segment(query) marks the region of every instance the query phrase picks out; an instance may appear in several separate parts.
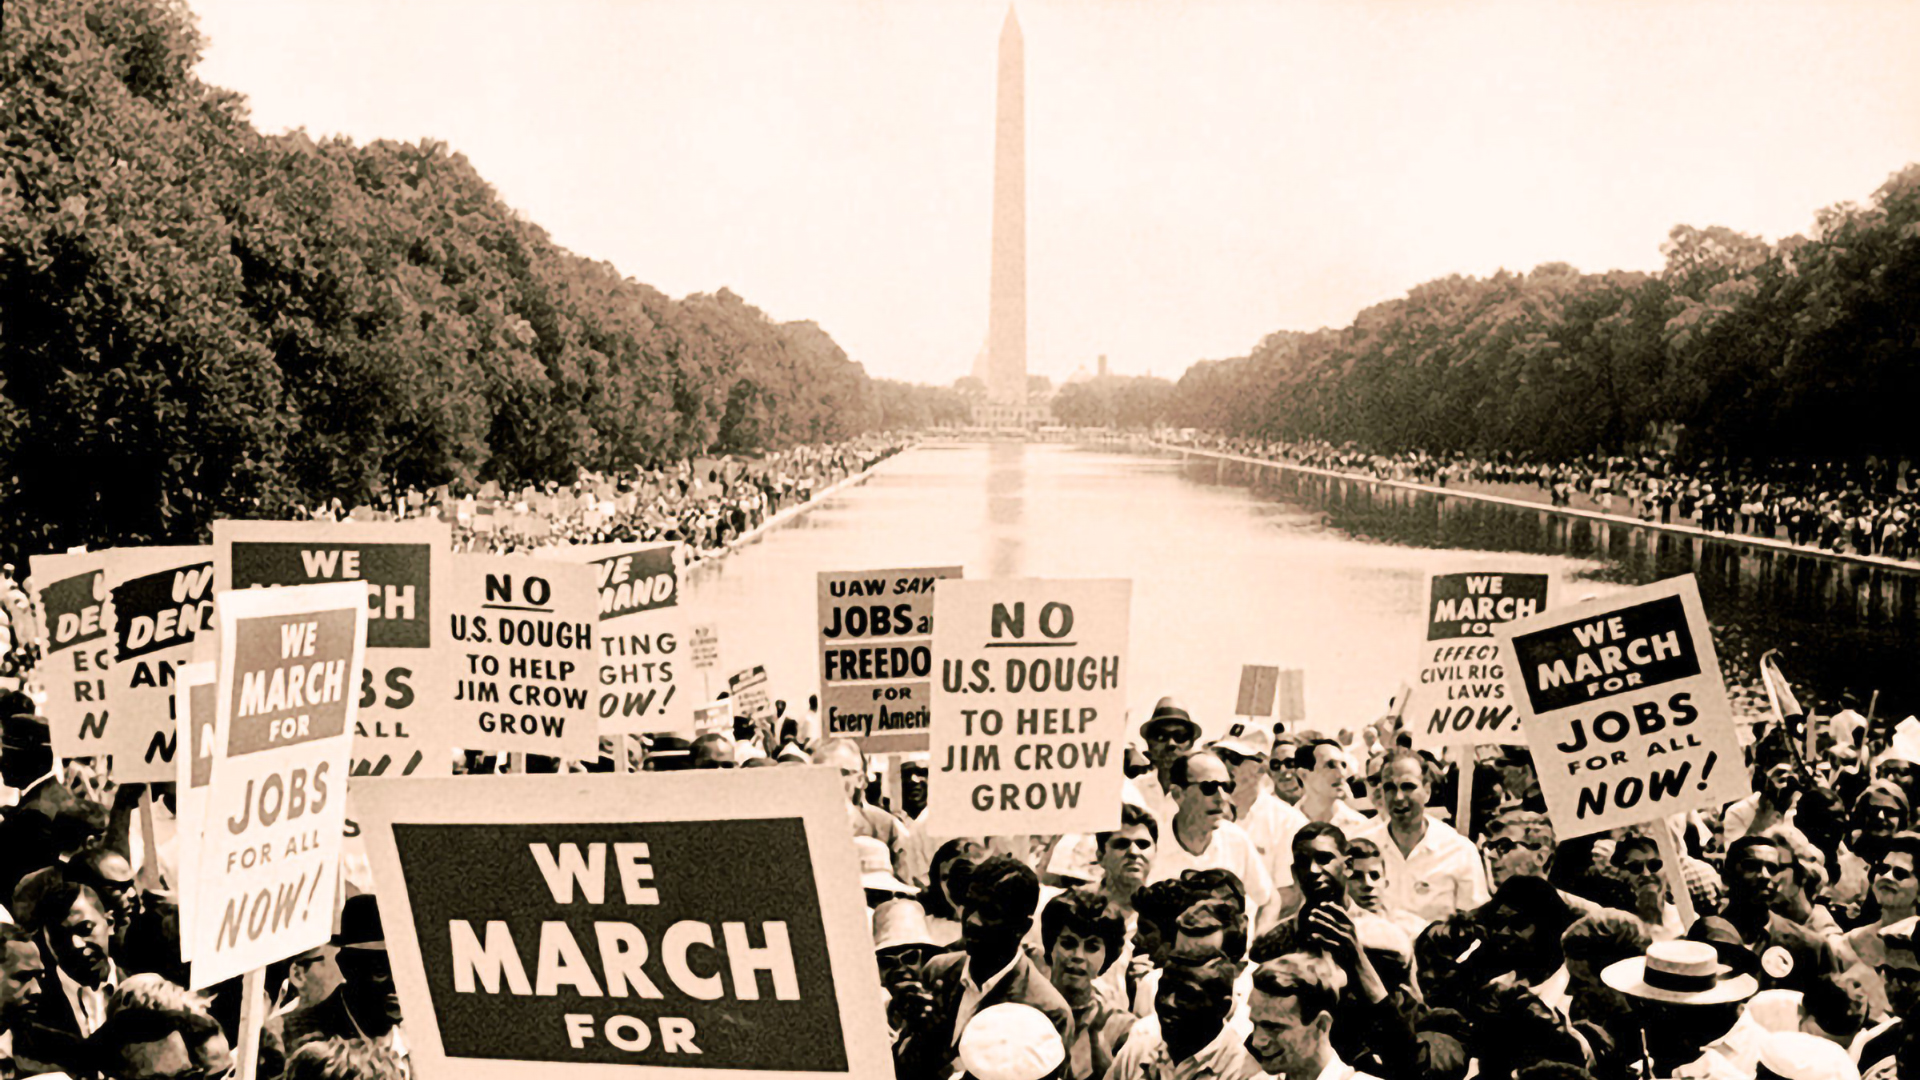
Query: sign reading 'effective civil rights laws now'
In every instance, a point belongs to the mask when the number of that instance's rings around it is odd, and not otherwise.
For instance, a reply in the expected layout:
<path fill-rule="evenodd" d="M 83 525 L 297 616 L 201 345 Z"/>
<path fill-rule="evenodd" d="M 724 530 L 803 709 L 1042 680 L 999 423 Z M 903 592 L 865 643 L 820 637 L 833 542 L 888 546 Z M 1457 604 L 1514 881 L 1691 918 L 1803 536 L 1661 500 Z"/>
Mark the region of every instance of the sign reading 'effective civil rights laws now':
<path fill-rule="evenodd" d="M 884 1015 L 839 778 L 824 770 L 771 770 L 739 774 L 712 771 L 625 776 L 576 774 L 422 781 L 368 793 L 363 805 L 384 927 L 419 1076 L 472 1080 L 532 1076 L 565 1078 L 628 1075 L 636 1065 L 648 1076 L 867 1077 L 891 1075 Z"/>
<path fill-rule="evenodd" d="M 934 690 L 928 800 L 930 833 L 941 836 L 1098 832 L 1118 827 L 1125 726 L 1125 691 L 1131 582 L 1123 580 L 947 580 L 936 588 L 934 653 L 938 660 Z"/>

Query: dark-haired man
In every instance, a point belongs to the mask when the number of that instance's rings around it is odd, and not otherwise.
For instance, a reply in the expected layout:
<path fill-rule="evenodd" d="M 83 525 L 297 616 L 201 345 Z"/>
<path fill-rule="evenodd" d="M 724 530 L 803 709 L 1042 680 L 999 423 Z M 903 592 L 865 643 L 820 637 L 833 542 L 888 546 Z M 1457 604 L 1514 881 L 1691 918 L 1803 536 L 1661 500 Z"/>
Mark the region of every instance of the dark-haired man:
<path fill-rule="evenodd" d="M 1116 1056 L 1109 1080 L 1202 1080 L 1247 1080 L 1262 1075 L 1259 1065 L 1243 1044 L 1241 1034 L 1226 1022 L 1233 1009 L 1234 963 L 1219 952 L 1185 953 L 1175 951 L 1164 970 L 1155 999 L 1156 1031 L 1138 1027 Z"/>
<path fill-rule="evenodd" d="M 36 1065 L 36 1071 L 76 1071 L 83 1058 L 85 1041 L 105 1024 L 107 1003 L 123 974 L 109 953 L 111 924 L 97 895 L 86 886 L 63 881 L 35 903 L 35 923 L 39 928 L 44 960 L 52 960 L 41 976 L 42 988 L 34 1014 L 19 1028 L 14 1048 L 21 1065 Z"/>
<path fill-rule="evenodd" d="M 1265 964 L 1255 971 L 1251 1011 L 1253 1031 L 1246 1045 L 1267 1074 L 1305 1080 L 1376 1080 L 1346 1064 L 1334 1050 L 1330 1037 L 1339 996 L 1329 977 L 1329 969 L 1315 957 L 1290 953 Z"/>
<path fill-rule="evenodd" d="M 911 1012 L 911 1025 L 894 1050 L 898 1075 L 935 1077 L 951 1075 L 959 1037 L 969 1020 L 983 1008 L 1007 1001 L 1031 1005 L 1052 1020 L 1064 1041 L 1072 1042 L 1073 1016 L 1065 1000 L 1027 958 L 1019 946 L 1031 927 L 1039 894 L 1039 880 L 1032 869 L 1012 856 L 996 855 L 976 865 L 968 880 L 960 951 L 944 954 L 927 963 L 924 982 L 930 1008 Z"/>
<path fill-rule="evenodd" d="M 1728 898 L 1722 917 L 1736 929 L 1745 945 L 1761 959 L 1761 985 L 1763 989 L 1781 988 L 1806 991 L 1840 967 L 1832 947 L 1819 935 L 1773 910 L 1783 890 L 1790 887 L 1796 859 L 1786 842 L 1768 834 L 1750 834 L 1732 841 L 1725 861 Z"/>

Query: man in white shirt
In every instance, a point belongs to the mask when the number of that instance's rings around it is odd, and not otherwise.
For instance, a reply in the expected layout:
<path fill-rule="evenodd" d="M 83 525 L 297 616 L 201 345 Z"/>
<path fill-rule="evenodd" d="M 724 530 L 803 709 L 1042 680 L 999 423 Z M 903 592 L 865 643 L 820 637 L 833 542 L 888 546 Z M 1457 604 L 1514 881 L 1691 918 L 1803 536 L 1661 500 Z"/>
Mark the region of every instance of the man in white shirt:
<path fill-rule="evenodd" d="M 1253 1031 L 1246 1045 L 1265 1073 L 1297 1080 L 1375 1080 L 1344 1063 L 1331 1045 L 1330 1034 L 1339 994 L 1329 978 L 1329 968 L 1315 958 L 1300 954 L 1287 954 L 1256 969 L 1250 1008 Z"/>
<path fill-rule="evenodd" d="M 1416 751 L 1398 746 L 1386 754 L 1382 767 L 1381 793 L 1385 803 L 1383 819 L 1357 832 L 1356 837 L 1372 840 L 1380 849 L 1387 869 L 1384 898 L 1388 908 L 1411 913 L 1432 923 L 1455 912 L 1477 909 L 1490 898 L 1484 866 L 1476 847 L 1448 824 L 1427 818 L 1426 809 L 1431 790 L 1427 763 Z"/>
<path fill-rule="evenodd" d="M 1212 745 L 1215 753 L 1228 766 L 1235 784 L 1231 802 L 1234 823 L 1246 831 L 1259 851 L 1276 892 L 1277 916 L 1284 916 L 1299 906 L 1300 898 L 1291 871 L 1292 837 L 1309 821 L 1298 809 L 1266 790 L 1265 780 L 1271 735 L 1262 724 L 1235 723 L 1226 736 Z"/>
<path fill-rule="evenodd" d="M 1303 793 L 1296 806 L 1308 820 L 1328 822 L 1351 834 L 1371 820 L 1345 801 L 1352 772 L 1351 760 L 1343 747 L 1332 739 L 1314 739 L 1296 750 L 1296 768 L 1301 778 Z"/>
<path fill-rule="evenodd" d="M 1226 817 L 1235 784 L 1224 762 L 1211 751 L 1196 751 L 1178 758 L 1170 769 L 1170 791 L 1178 807 L 1170 829 L 1164 830 L 1148 883 L 1177 878 L 1186 870 L 1223 868 L 1238 877 L 1245 887 L 1246 907 L 1257 935 L 1278 920 L 1273 886 L 1260 853 L 1246 832 Z"/>

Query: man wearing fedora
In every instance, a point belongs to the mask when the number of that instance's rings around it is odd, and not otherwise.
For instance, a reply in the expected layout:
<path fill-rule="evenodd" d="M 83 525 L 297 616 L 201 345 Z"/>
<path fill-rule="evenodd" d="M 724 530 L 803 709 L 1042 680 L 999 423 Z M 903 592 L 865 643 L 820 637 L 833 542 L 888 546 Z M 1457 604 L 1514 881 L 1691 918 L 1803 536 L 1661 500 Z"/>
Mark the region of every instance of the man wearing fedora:
<path fill-rule="evenodd" d="M 1131 781 L 1143 804 L 1152 811 L 1164 830 L 1170 825 L 1177 810 L 1171 790 L 1171 780 L 1174 763 L 1191 751 L 1200 738 L 1201 730 L 1185 708 L 1178 706 L 1170 696 L 1161 698 L 1140 731 L 1152 770 Z"/>
<path fill-rule="evenodd" d="M 409 1051 L 401 1025 L 400 1006 L 388 957 L 377 900 L 371 893 L 348 896 L 342 908 L 340 931 L 333 937 L 342 983 L 318 1004 L 287 1014 L 282 1030 L 288 1058 L 309 1042 L 332 1038 L 363 1042 L 389 1050 L 404 1061 Z"/>
<path fill-rule="evenodd" d="M 1683 1077 L 1692 1080 L 1751 1080 L 1756 1071 L 1760 1028 L 1745 1017 L 1743 1005 L 1760 990 L 1757 979 L 1724 963 L 1716 946 L 1705 941 L 1677 940 L 1651 943 L 1645 955 L 1616 962 L 1602 971 L 1601 981 L 1630 1000 L 1644 1033 L 1644 1051 L 1653 1077 Z"/>

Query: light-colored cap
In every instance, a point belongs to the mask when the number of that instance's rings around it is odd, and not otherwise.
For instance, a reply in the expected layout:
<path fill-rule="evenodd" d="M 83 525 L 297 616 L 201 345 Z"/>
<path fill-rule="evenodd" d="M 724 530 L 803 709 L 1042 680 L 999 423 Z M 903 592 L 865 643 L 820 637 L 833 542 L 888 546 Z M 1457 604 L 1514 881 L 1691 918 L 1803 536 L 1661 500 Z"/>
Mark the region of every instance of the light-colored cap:
<path fill-rule="evenodd" d="M 1769 1033 L 1761 1039 L 1756 1074 L 1758 1080 L 1859 1080 L 1860 1073 L 1846 1049 L 1827 1039 L 1797 1031 Z"/>
<path fill-rule="evenodd" d="M 1227 751 L 1242 757 L 1266 757 L 1271 753 L 1273 742 L 1271 731 L 1264 724 L 1236 721 L 1224 737 L 1213 743 L 1214 749 Z"/>
<path fill-rule="evenodd" d="M 873 914 L 874 950 L 878 952 L 905 946 L 937 946 L 930 933 L 924 909 L 916 899 L 898 899 L 884 902 L 875 908 Z"/>
<path fill-rule="evenodd" d="M 916 890 L 900 881 L 894 876 L 890 849 L 884 842 L 871 837 L 855 836 L 853 840 L 860 859 L 861 880 L 864 888 L 913 895 Z"/>
<path fill-rule="evenodd" d="M 1065 1048 L 1057 1030 L 1043 1013 L 1031 1006 L 1018 1003 L 1001 1003 L 982 1010 L 973 1017 L 959 1037 L 958 1061 L 972 1080 L 1044 1080 L 1065 1060 Z"/>

